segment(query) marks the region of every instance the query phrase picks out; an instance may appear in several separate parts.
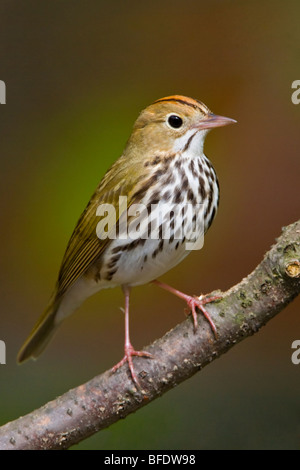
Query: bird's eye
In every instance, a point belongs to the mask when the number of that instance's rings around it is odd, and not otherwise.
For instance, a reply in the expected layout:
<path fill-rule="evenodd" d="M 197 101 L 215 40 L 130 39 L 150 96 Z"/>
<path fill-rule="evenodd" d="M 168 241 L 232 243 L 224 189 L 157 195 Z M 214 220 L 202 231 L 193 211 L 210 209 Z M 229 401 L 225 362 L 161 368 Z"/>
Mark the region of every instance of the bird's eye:
<path fill-rule="evenodd" d="M 183 123 L 183 121 L 181 117 L 177 115 L 170 115 L 168 118 L 168 124 L 173 128 L 177 129 L 181 127 Z"/>

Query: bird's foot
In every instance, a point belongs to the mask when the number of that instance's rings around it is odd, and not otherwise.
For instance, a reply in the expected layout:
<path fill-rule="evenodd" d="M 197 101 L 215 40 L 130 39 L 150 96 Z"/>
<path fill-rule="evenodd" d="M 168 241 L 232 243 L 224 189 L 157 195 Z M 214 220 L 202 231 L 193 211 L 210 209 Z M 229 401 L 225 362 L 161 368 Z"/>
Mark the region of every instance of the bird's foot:
<path fill-rule="evenodd" d="M 153 280 L 152 283 L 172 293 L 178 297 L 182 299 L 187 303 L 188 309 L 186 309 L 187 313 L 192 312 L 195 331 L 198 327 L 198 322 L 196 309 L 198 308 L 203 314 L 208 321 L 213 331 L 216 338 L 217 338 L 217 330 L 215 325 L 209 314 L 204 306 L 208 303 L 219 300 L 223 297 L 219 296 L 215 296 L 207 297 L 202 295 L 198 297 L 196 296 L 191 296 L 184 293 L 162 282 L 157 280 Z"/>
<path fill-rule="evenodd" d="M 116 364 L 112 369 L 113 372 L 116 372 L 116 370 L 123 366 L 127 361 L 129 368 L 133 382 L 139 387 L 140 387 L 140 383 L 139 382 L 136 374 L 134 370 L 133 361 L 132 359 L 134 355 L 135 356 L 153 358 L 153 355 L 145 351 L 136 351 L 131 344 L 125 346 L 125 353 L 123 359 Z"/>
<path fill-rule="evenodd" d="M 196 309 L 198 308 L 203 314 L 208 321 L 213 331 L 216 338 L 217 338 L 217 330 L 215 324 L 207 310 L 205 309 L 205 305 L 209 303 L 213 302 L 222 298 L 221 296 L 206 297 L 202 295 L 198 297 L 196 296 L 191 296 L 184 294 L 184 298 L 187 303 L 188 308 L 185 310 L 187 314 L 191 311 L 193 319 L 195 331 L 198 327 L 198 321 Z"/>

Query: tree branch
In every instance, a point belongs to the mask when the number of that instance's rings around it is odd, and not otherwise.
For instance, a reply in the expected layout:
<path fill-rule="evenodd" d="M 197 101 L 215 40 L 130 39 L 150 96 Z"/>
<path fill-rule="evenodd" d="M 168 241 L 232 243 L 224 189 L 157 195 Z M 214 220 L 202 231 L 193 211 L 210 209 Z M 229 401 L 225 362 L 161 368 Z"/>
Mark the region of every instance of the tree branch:
<path fill-rule="evenodd" d="M 196 334 L 193 329 L 193 323 L 190 317 L 150 345 L 146 350 L 153 354 L 154 359 L 134 357 L 135 369 L 144 390 L 137 390 L 131 380 L 127 364 L 114 373 L 109 371 L 70 391 L 25 416 L 0 427 L 0 449 L 65 449 L 135 411 L 174 387 L 194 374 L 240 341 L 253 334 L 278 313 L 300 293 L 300 220 L 283 229 L 283 232 L 255 270 L 238 284 L 222 294 L 222 300 L 206 305 L 217 327 L 218 340 L 212 333 L 208 322 L 199 315 L 199 327 Z"/>

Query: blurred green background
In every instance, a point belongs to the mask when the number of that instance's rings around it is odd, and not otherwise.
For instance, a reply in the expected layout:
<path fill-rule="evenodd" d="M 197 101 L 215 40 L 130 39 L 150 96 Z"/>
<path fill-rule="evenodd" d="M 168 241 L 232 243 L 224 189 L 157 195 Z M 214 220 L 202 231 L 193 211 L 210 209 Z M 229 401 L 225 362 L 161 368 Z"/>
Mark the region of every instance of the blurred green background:
<path fill-rule="evenodd" d="M 239 281 L 254 268 L 284 226 L 299 218 L 300 132 L 300 107 L 291 102 L 292 82 L 300 78 L 300 5 L 298 1 L 255 0 L 251 1 L 218 0 L 202 1 L 76 1 L 0 0 L 0 79 L 6 82 L 8 104 L 0 106 L 1 189 L 1 298 L 0 339 L 7 343 L 7 365 L 0 365 L 0 423 L 17 418 L 114 365 L 123 356 L 123 297 L 120 289 L 103 291 L 86 302 L 75 315 L 67 320 L 41 358 L 20 367 L 15 364 L 17 351 L 45 306 L 52 291 L 66 244 L 78 217 L 105 171 L 121 153 L 138 113 L 154 100 L 170 94 L 184 94 L 201 100 L 215 112 L 237 119 L 238 125 L 210 132 L 204 149 L 217 170 L 221 187 L 221 201 L 218 216 L 206 238 L 203 251 L 194 253 L 162 279 L 188 293 L 207 293 L 217 288 L 225 290 Z M 291 363 L 292 341 L 300 339 L 299 298 L 256 335 L 244 341 L 191 379 L 143 409 L 78 445 L 74 449 L 297 449 L 300 444 L 300 367 Z M 183 302 L 153 286 L 143 286 L 133 290 L 131 312 L 131 337 L 136 348 L 142 348 L 184 319 Z"/>

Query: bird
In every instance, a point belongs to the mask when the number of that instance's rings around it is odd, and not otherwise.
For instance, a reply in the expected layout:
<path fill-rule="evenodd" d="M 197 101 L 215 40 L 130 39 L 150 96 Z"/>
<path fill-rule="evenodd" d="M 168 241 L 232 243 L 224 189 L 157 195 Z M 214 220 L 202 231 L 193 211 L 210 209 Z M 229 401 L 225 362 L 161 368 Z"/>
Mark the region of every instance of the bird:
<path fill-rule="evenodd" d="M 216 173 L 209 159 L 205 156 L 203 148 L 206 135 L 211 129 L 235 123 L 234 119 L 214 114 L 202 101 L 181 95 L 172 95 L 158 99 L 140 112 L 122 154 L 105 174 L 80 217 L 70 239 L 63 257 L 54 291 L 44 312 L 38 320 L 18 354 L 17 361 L 21 363 L 30 358 L 36 359 L 44 349 L 61 323 L 69 316 L 88 298 L 103 289 L 121 287 L 125 298 L 125 328 L 124 357 L 112 369 L 113 373 L 127 362 L 133 383 L 140 385 L 133 363 L 134 356 L 153 358 L 147 351 L 136 351 L 132 345 L 129 332 L 129 303 L 131 288 L 149 283 L 153 283 L 183 299 L 192 315 L 195 331 L 198 327 L 197 308 L 201 311 L 207 319 L 214 334 L 217 335 L 216 327 L 204 305 L 217 300 L 217 296 L 210 297 L 188 295 L 162 282 L 158 278 L 180 263 L 194 248 L 210 227 L 215 217 L 219 203 L 219 185 Z"/>

